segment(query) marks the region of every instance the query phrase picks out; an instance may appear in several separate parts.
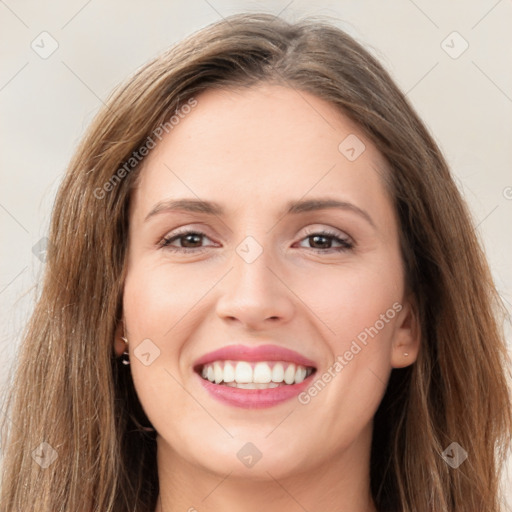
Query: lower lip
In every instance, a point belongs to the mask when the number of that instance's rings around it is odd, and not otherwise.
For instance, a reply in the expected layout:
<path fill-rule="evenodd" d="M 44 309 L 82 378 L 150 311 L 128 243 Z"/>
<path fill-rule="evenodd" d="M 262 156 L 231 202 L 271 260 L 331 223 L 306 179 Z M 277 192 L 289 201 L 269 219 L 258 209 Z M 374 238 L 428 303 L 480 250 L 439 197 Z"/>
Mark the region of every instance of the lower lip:
<path fill-rule="evenodd" d="M 291 399 L 297 396 L 306 388 L 310 385 L 314 373 L 298 384 L 280 386 L 276 388 L 262 389 L 244 389 L 215 384 L 197 375 L 205 389 L 216 399 L 228 405 L 244 408 L 265 408 L 274 406 Z"/>

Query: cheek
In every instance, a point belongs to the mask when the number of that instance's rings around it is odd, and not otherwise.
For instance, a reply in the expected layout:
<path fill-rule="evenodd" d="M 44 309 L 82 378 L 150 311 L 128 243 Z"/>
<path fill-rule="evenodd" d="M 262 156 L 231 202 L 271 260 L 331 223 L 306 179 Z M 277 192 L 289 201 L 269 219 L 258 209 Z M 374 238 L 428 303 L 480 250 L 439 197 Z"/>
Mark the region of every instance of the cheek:
<path fill-rule="evenodd" d="M 184 269 L 172 270 L 164 264 L 156 264 L 142 261 L 129 270 L 125 284 L 123 304 L 125 317 L 129 328 L 129 332 L 137 338 L 146 337 L 153 339 L 156 343 L 162 342 L 175 334 L 174 330 L 178 328 L 180 320 L 198 303 L 207 288 L 207 284 L 204 279 L 198 279 L 197 273 L 188 272 Z"/>
<path fill-rule="evenodd" d="M 181 347 L 179 340 L 185 336 L 181 331 L 186 322 L 179 320 L 185 318 L 193 303 L 198 301 L 198 292 L 188 285 L 182 272 L 171 272 L 162 265 L 156 265 L 152 262 L 142 259 L 129 268 L 125 282 L 123 298 L 123 312 L 126 332 L 130 345 L 130 369 L 138 398 L 151 423 L 160 432 L 170 427 L 177 418 L 171 412 L 177 409 L 181 410 L 187 405 L 181 402 L 186 398 L 177 382 L 183 380 L 178 363 Z"/>
<path fill-rule="evenodd" d="M 321 329 L 330 341 L 331 348 L 339 352 L 349 348 L 350 341 L 359 337 L 362 342 L 370 336 L 369 331 L 376 337 L 375 328 L 382 342 L 389 339 L 397 312 L 397 306 L 402 296 L 402 282 L 399 261 L 394 264 L 389 258 L 386 265 L 382 265 L 377 261 L 362 265 L 327 266 L 317 269 L 309 278 L 302 274 L 296 276 L 293 289 L 309 310 L 308 317 L 317 319 L 317 325 L 325 327 Z"/>
<path fill-rule="evenodd" d="M 190 288 L 179 282 L 179 272 L 173 280 L 163 272 L 163 268 L 142 260 L 129 268 L 125 282 L 123 298 L 123 312 L 125 327 L 125 332 L 130 344 L 130 367 L 137 392 L 143 405 L 151 404 L 158 395 L 167 379 L 163 379 L 165 368 L 175 374 L 174 363 L 179 352 L 179 346 L 164 340 L 176 339 L 176 331 L 180 326 L 177 320 L 184 315 L 187 301 L 185 296 Z M 180 291 L 178 295 L 173 289 Z"/>
<path fill-rule="evenodd" d="M 377 408 L 383 395 L 391 370 L 391 359 L 392 343 L 396 327 L 396 318 L 401 309 L 402 287 L 400 259 L 387 257 L 383 266 L 380 258 L 364 266 L 331 268 L 317 274 L 314 280 L 315 286 L 302 286 L 304 301 L 318 317 L 316 325 L 321 327 L 323 334 L 321 342 L 323 349 L 327 348 L 329 357 L 316 379 L 317 384 L 305 392 L 302 403 L 315 410 L 315 414 L 322 414 L 322 406 L 334 410 L 342 406 L 345 411 L 354 411 L 341 422 L 369 420 Z"/>

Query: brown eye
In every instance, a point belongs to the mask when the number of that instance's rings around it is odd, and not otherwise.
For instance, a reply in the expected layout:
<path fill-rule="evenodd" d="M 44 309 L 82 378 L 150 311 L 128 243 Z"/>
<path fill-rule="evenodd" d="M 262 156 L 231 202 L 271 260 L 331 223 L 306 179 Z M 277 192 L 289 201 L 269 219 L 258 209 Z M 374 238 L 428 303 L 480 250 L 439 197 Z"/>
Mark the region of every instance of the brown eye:
<path fill-rule="evenodd" d="M 174 251 L 178 251 L 187 252 L 187 250 L 202 249 L 207 247 L 203 245 L 204 239 L 209 238 L 204 233 L 192 231 L 187 231 L 179 233 L 164 238 L 159 245 L 164 248 Z M 178 241 L 178 244 L 174 243 Z"/>
<path fill-rule="evenodd" d="M 177 238 L 178 240 L 182 240 L 181 244 L 183 248 L 184 247 L 195 247 L 202 242 L 203 237 L 204 236 L 197 233 L 189 233 L 191 234 L 182 235 Z"/>
<path fill-rule="evenodd" d="M 308 242 L 310 246 L 306 247 L 321 252 L 326 252 L 331 249 L 338 252 L 348 250 L 353 248 L 353 243 L 347 238 L 342 238 L 335 233 L 325 232 L 321 232 L 317 233 L 313 233 L 306 236 L 303 240 Z M 333 248 L 333 243 L 338 245 Z"/>

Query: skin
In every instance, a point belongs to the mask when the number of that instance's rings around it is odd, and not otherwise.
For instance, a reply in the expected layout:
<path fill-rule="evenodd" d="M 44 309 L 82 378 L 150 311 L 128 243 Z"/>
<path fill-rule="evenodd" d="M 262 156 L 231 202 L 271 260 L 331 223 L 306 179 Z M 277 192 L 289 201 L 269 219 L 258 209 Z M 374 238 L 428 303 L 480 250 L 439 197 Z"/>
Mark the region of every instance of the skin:
<path fill-rule="evenodd" d="M 242 90 L 208 90 L 197 97 L 198 105 L 160 142 L 147 158 L 131 203 L 128 266 L 123 298 L 124 318 L 115 343 L 117 355 L 126 349 L 119 336 L 128 337 L 132 374 L 139 399 L 158 434 L 158 467 L 161 492 L 156 512 L 187 511 L 336 511 L 367 512 L 376 510 L 370 496 L 369 468 L 373 418 L 384 393 L 391 370 L 414 363 L 420 344 L 413 303 L 405 289 L 397 220 L 381 175 L 387 171 L 384 159 L 357 126 L 320 98 L 282 86 L 265 84 Z M 257 345 L 271 343 L 294 350 L 317 362 L 317 378 L 332 368 L 337 356 L 345 353 L 359 334 L 377 322 L 396 302 L 402 307 L 329 383 L 304 406 L 296 398 L 266 409 L 242 409 L 216 401 L 203 387 L 191 366 L 202 355 L 230 344 Z M 164 211 L 144 219 L 158 202 L 181 197 L 219 202 L 226 211 L 220 216 L 198 212 Z M 312 198 L 327 197 L 349 202 L 367 213 L 374 225 L 351 209 L 326 209 L 282 216 L 287 201 Z M 349 161 L 337 146 L 351 133 L 364 142 L 366 149 L 355 161 Z M 206 237 L 176 239 L 172 244 L 177 249 L 189 246 L 190 253 L 174 252 L 158 244 L 181 228 L 205 233 Z M 264 250 L 251 264 L 240 257 L 235 248 L 250 234 Z M 134 349 L 148 337 L 161 353 L 148 367 L 135 356 Z M 245 443 L 252 442 L 263 456 L 249 469 L 236 456 Z M 340 244 L 331 238 L 316 240 L 307 236 L 328 229 L 355 246 L 339 252 Z"/>

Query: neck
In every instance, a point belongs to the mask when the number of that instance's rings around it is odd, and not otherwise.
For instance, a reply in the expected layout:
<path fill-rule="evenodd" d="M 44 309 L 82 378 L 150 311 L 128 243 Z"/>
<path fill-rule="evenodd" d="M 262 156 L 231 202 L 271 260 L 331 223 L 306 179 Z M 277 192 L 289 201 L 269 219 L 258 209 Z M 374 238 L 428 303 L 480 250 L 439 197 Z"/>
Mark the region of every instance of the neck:
<path fill-rule="evenodd" d="M 260 471 L 249 476 L 238 474 L 234 471 L 227 471 L 223 474 L 214 472 L 184 459 L 159 437 L 157 454 L 160 492 L 155 512 L 233 512 L 242 510 L 246 512 L 259 512 L 263 509 L 267 512 L 304 512 L 304 510 L 321 510 L 325 512 L 377 512 L 371 497 L 369 476 L 371 437 L 371 424 L 360 438 L 336 455 L 318 465 L 305 468 L 301 473 L 295 469 L 279 475 L 273 474 L 272 468 Z"/>

